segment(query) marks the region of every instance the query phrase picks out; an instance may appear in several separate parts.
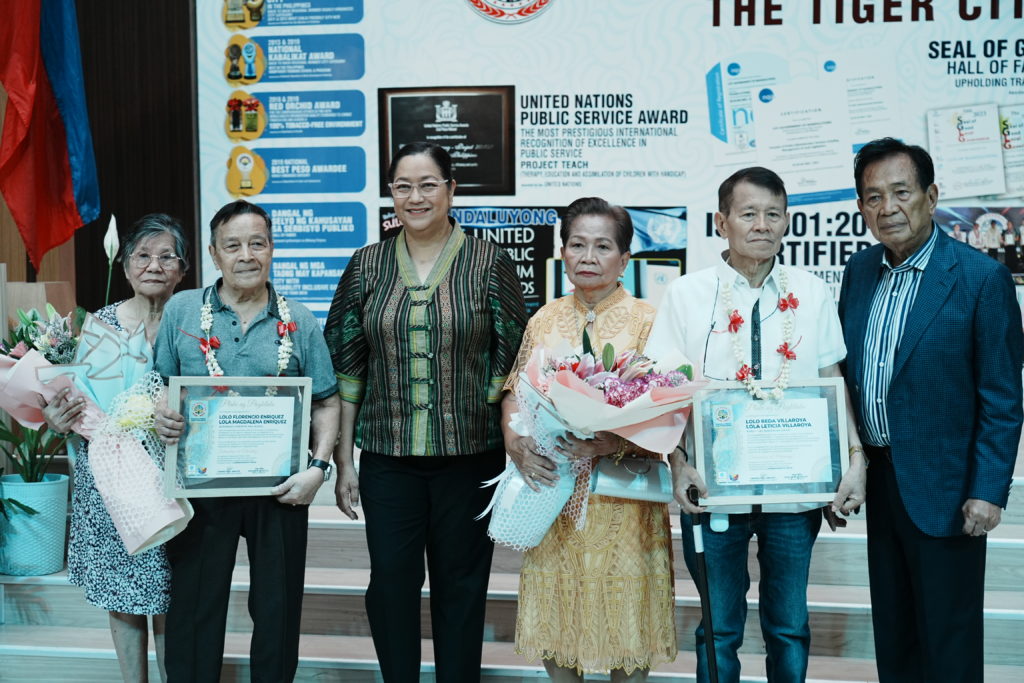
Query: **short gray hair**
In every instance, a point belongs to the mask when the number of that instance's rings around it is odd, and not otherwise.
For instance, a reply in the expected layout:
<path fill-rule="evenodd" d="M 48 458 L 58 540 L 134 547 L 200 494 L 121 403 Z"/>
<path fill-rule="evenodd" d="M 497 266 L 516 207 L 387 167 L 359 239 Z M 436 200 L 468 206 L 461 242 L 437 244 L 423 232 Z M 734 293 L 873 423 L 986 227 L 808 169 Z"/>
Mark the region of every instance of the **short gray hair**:
<path fill-rule="evenodd" d="M 183 272 L 189 270 L 189 242 L 179 221 L 169 215 L 161 213 L 154 213 L 143 216 L 134 223 L 125 237 L 120 258 L 123 264 L 126 257 L 132 254 L 136 246 L 142 241 L 151 237 L 165 233 L 169 233 L 173 238 L 175 246 L 175 254 L 181 259 Z"/>

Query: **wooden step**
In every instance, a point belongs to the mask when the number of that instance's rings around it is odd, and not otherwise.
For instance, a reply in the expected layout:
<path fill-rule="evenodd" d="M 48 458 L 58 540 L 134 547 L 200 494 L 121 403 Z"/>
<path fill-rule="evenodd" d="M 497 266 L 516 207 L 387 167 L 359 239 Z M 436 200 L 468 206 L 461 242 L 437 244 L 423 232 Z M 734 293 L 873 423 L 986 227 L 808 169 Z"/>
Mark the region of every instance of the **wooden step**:
<path fill-rule="evenodd" d="M 863 587 L 810 585 L 807 593 L 812 635 L 812 654 L 822 656 L 872 658 L 873 648 L 869 591 Z M 64 574 L 45 577 L 0 577 L 0 588 L 4 589 L 4 615 L 9 625 L 24 625 L 105 628 L 107 621 L 105 611 L 86 604 L 80 589 L 67 583 Z M 365 616 L 364 595 L 369 579 L 369 570 L 311 568 L 307 570 L 302 632 L 309 635 L 369 636 L 369 627 Z M 991 591 L 986 594 L 985 624 L 986 636 L 986 662 L 1024 666 L 1024 656 L 1019 647 L 1019 626 L 1024 619 L 1024 593 Z M 484 640 L 510 643 L 514 638 L 517 603 L 518 575 L 498 573 L 491 575 Z M 693 583 L 684 577 L 676 580 L 676 618 L 679 649 L 694 649 L 693 633 L 700 619 L 700 603 Z M 249 585 L 247 568 L 239 566 L 234 575 L 226 629 L 233 632 L 250 632 L 252 625 L 247 609 Z M 764 654 L 760 633 L 758 587 L 754 582 L 748 594 L 747 636 L 742 651 L 751 654 Z M 421 626 L 424 637 L 430 638 L 429 582 L 422 591 Z"/>
<path fill-rule="evenodd" d="M 310 511 L 310 528 L 307 549 L 307 567 L 369 569 L 363 521 L 350 521 L 332 506 L 314 505 Z M 850 517 L 849 526 L 834 533 L 825 528 L 817 539 L 812 557 L 810 584 L 868 586 L 865 522 L 862 515 Z M 989 535 L 986 580 L 987 590 L 1020 591 L 1024 585 L 1021 569 L 1024 565 L 1024 525 L 1002 524 Z M 518 573 L 521 563 L 522 553 L 497 545 L 492 563 L 492 573 Z M 688 577 L 681 549 L 681 530 L 678 514 L 671 517 L 676 577 Z M 756 581 L 759 576 L 755 550 L 749 555 L 751 579 Z M 238 559 L 240 566 L 248 563 L 244 545 L 240 545 Z"/>
<path fill-rule="evenodd" d="M 109 632 L 104 629 L 45 627 L 0 626 L 0 658 L 4 663 L 2 680 L 6 683 L 57 683 L 73 679 L 80 683 L 120 680 Z M 303 635 L 300 644 L 300 662 L 296 682 L 350 681 L 373 683 L 378 670 L 370 638 L 361 637 Z M 544 676 L 539 662 L 530 663 L 515 653 L 511 643 L 485 643 L 483 650 L 482 680 L 488 683 L 531 683 Z M 811 656 L 807 682 L 877 682 L 874 661 L 866 659 Z M 247 634 L 229 633 L 225 645 L 225 660 L 221 678 L 224 683 L 249 681 Z M 680 652 L 675 662 L 660 665 L 651 675 L 651 680 L 694 681 L 695 655 L 691 652 Z M 986 664 L 986 683 L 1016 683 L 1024 679 L 1024 668 Z M 765 682 L 764 658 L 759 655 L 741 655 L 744 683 Z M 420 682 L 433 682 L 432 643 L 425 639 L 422 648 L 424 662 Z M 151 652 L 151 680 L 158 680 Z M 588 680 L 608 680 L 599 676 L 588 676 Z"/>

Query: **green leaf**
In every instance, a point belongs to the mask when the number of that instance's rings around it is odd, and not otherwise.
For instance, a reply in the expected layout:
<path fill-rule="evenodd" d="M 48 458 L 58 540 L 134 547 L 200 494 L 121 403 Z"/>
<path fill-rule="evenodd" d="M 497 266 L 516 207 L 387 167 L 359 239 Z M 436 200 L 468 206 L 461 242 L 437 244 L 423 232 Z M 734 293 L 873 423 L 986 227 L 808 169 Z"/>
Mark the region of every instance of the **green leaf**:
<path fill-rule="evenodd" d="M 582 339 L 582 350 L 583 354 L 593 354 L 593 350 L 589 336 L 589 335 L 586 329 L 584 329 Z"/>
<path fill-rule="evenodd" d="M 602 361 L 605 371 L 609 371 L 613 368 L 615 361 L 615 353 L 614 348 L 611 343 L 606 343 L 602 352 Z"/>
<path fill-rule="evenodd" d="M 56 434 L 45 429 L 35 430 L 24 428 L 19 429 L 19 434 L 16 434 L 0 422 L 0 443 L 5 442 L 11 446 L 0 446 L 0 450 L 6 454 L 13 467 L 13 473 L 21 475 L 25 482 L 35 482 L 42 481 L 50 466 L 55 453 L 66 443 L 67 438 Z"/>
<path fill-rule="evenodd" d="M 693 369 L 692 365 L 688 364 L 683 364 L 675 370 L 682 373 L 691 381 L 693 380 Z"/>
<path fill-rule="evenodd" d="M 76 306 L 73 318 L 73 328 L 76 332 L 80 332 L 86 316 L 88 313 L 86 309 L 81 306 Z"/>
<path fill-rule="evenodd" d="M 22 512 L 31 516 L 38 514 L 39 511 L 14 499 L 0 499 L 0 507 L 4 507 L 4 505 L 11 508 L 11 512 Z M 5 518 L 10 519 L 5 508 L 2 512 Z"/>

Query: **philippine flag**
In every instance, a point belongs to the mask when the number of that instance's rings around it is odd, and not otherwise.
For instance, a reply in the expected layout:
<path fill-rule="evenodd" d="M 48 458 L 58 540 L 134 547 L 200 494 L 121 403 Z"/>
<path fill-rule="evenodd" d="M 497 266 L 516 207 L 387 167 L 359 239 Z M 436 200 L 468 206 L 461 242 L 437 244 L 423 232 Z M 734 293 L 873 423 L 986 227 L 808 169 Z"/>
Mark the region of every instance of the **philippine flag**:
<path fill-rule="evenodd" d="M 9 98 L 0 139 L 0 190 L 18 227 L 32 263 L 37 270 L 45 253 L 69 239 L 78 228 L 98 218 L 100 210 L 97 174 L 86 106 L 74 0 L 0 0 L 0 79 Z"/>

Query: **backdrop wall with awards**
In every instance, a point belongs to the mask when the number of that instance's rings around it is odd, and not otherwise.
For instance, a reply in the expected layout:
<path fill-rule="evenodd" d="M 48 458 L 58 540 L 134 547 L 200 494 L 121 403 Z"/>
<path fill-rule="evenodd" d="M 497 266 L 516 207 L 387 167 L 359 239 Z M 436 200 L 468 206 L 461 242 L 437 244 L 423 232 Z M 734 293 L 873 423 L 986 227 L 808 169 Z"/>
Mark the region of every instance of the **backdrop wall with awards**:
<path fill-rule="evenodd" d="M 240 195 L 265 206 L 305 204 L 319 215 L 340 204 L 361 204 L 370 218 L 393 207 L 383 179 L 392 155 L 405 142 L 428 139 L 448 148 L 455 160 L 456 207 L 563 208 L 579 197 L 596 195 L 630 208 L 643 243 L 634 245 L 634 257 L 683 260 L 688 271 L 714 264 L 725 244 L 713 228 L 720 181 L 742 166 L 761 165 L 776 170 L 787 184 L 792 219 L 779 259 L 819 274 L 836 293 L 850 255 L 874 242 L 856 208 L 851 162 L 856 148 L 875 137 L 891 135 L 928 148 L 941 172 L 940 208 L 955 208 L 958 218 L 993 213 L 1020 227 L 1013 211 L 1024 202 L 1024 39 L 1020 34 L 1024 8 L 1018 2 L 956 2 L 861 4 L 784 0 L 749 11 L 735 3 L 616 0 L 594 3 L 552 0 L 528 21 L 488 21 L 469 0 L 368 2 L 357 0 L 268 0 L 255 20 L 248 5 L 232 0 L 195 0 L 198 146 L 201 224 L 205 225 L 221 205 Z M 282 232 L 274 247 L 298 272 L 331 269 L 350 257 L 358 241 L 312 246 Z M 1016 269 L 1024 260 L 1020 235 L 1012 246 L 1006 233 L 993 255 Z M 555 228 L 534 231 L 534 243 L 510 246 L 545 254 Z M 517 260 L 524 268 L 524 288 L 548 279 Z M 329 302 L 315 297 L 305 300 L 322 321 Z M 217 274 L 204 254 L 202 283 L 212 284 Z M 378 239 L 378 231 L 369 229 L 363 243 Z M 976 162 L 983 174 L 964 172 Z"/>

